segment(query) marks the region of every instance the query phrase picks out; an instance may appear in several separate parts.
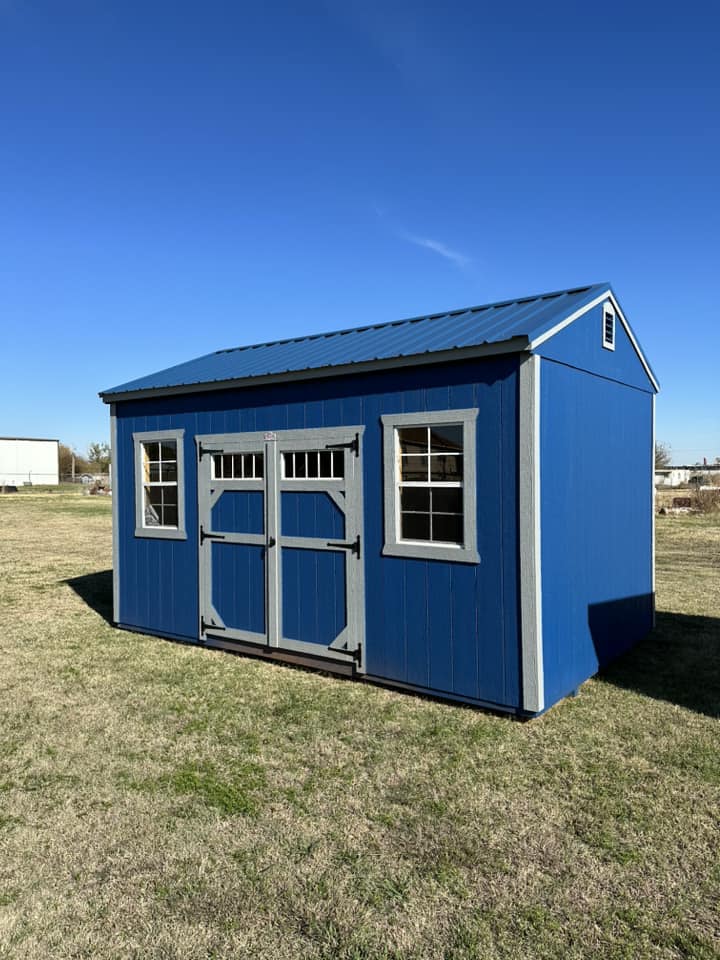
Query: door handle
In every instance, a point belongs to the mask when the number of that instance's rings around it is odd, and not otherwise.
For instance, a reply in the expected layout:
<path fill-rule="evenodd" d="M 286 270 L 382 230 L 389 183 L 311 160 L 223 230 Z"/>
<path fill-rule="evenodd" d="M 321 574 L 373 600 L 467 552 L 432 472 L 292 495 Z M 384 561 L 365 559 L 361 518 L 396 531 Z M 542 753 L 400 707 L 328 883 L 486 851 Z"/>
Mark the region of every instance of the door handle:
<path fill-rule="evenodd" d="M 358 534 L 355 539 L 356 540 L 345 542 L 327 542 L 327 547 L 334 547 L 346 549 L 356 554 L 359 559 L 361 555 L 360 540 L 360 535 Z"/>

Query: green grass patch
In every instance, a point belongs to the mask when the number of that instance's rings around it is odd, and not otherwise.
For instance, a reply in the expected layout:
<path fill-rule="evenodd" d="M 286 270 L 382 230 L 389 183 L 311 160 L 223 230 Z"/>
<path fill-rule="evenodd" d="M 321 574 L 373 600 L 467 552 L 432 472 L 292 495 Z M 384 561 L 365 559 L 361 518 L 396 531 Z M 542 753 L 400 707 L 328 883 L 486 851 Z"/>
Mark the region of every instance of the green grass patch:
<path fill-rule="evenodd" d="M 720 956 L 718 817 L 720 806 L 720 519 L 666 517 L 658 520 L 658 627 L 643 644 L 537 721 L 526 723 L 303 671 L 114 630 L 111 626 L 110 500 L 84 496 L 80 490 L 45 492 L 32 488 L 0 498 L 0 958 L 184 959 L 248 957 L 258 960 L 491 960 L 563 958 L 702 960 Z"/>

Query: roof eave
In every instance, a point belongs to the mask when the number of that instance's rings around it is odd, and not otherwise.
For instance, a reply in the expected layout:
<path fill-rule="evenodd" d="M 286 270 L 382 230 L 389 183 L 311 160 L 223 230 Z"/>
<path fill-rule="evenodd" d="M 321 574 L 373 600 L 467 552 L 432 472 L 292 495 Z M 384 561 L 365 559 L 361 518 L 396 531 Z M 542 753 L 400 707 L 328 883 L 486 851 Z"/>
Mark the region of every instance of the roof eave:
<path fill-rule="evenodd" d="M 524 352 L 530 348 L 528 336 L 517 336 L 504 341 L 397 357 L 377 359 L 346 364 L 312 368 L 302 370 L 196 383 L 151 387 L 119 392 L 111 390 L 100 392 L 99 397 L 108 404 L 152 397 L 174 396 L 195 393 L 214 392 L 219 390 L 238 389 L 256 386 L 361 374 L 410 366 L 433 365 L 477 358 Z"/>

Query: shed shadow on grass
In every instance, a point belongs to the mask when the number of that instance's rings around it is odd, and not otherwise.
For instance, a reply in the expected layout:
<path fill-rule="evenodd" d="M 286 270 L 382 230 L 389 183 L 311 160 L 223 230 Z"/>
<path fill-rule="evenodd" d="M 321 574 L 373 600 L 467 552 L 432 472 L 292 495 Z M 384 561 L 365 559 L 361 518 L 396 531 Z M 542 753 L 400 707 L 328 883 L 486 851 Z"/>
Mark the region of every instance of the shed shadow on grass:
<path fill-rule="evenodd" d="M 113 570 L 105 570 L 78 577 L 67 579 L 63 581 L 77 594 L 80 599 L 103 618 L 108 624 L 113 625 Z"/>
<path fill-rule="evenodd" d="M 637 646 L 605 667 L 597 676 L 598 680 L 680 706 L 714 718 L 720 717 L 720 618 L 693 616 L 665 611 L 657 611 L 656 626 Z"/>

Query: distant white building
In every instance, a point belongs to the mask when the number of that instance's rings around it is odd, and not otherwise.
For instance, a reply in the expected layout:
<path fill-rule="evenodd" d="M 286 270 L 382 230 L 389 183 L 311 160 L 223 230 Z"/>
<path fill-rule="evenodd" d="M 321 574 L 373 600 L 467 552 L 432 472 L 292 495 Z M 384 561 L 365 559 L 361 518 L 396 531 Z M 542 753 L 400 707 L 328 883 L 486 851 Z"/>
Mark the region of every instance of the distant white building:
<path fill-rule="evenodd" d="M 59 483 L 59 448 L 57 440 L 48 439 L 11 437 L 0 437 L 0 486 L 9 485 L 16 486 Z"/>
<path fill-rule="evenodd" d="M 655 486 L 676 487 L 690 483 L 696 477 L 700 477 L 702 485 L 713 484 L 713 478 L 720 478 L 720 464 L 705 464 L 701 465 L 687 465 L 671 466 L 664 468 L 656 468 L 655 473 Z"/>

